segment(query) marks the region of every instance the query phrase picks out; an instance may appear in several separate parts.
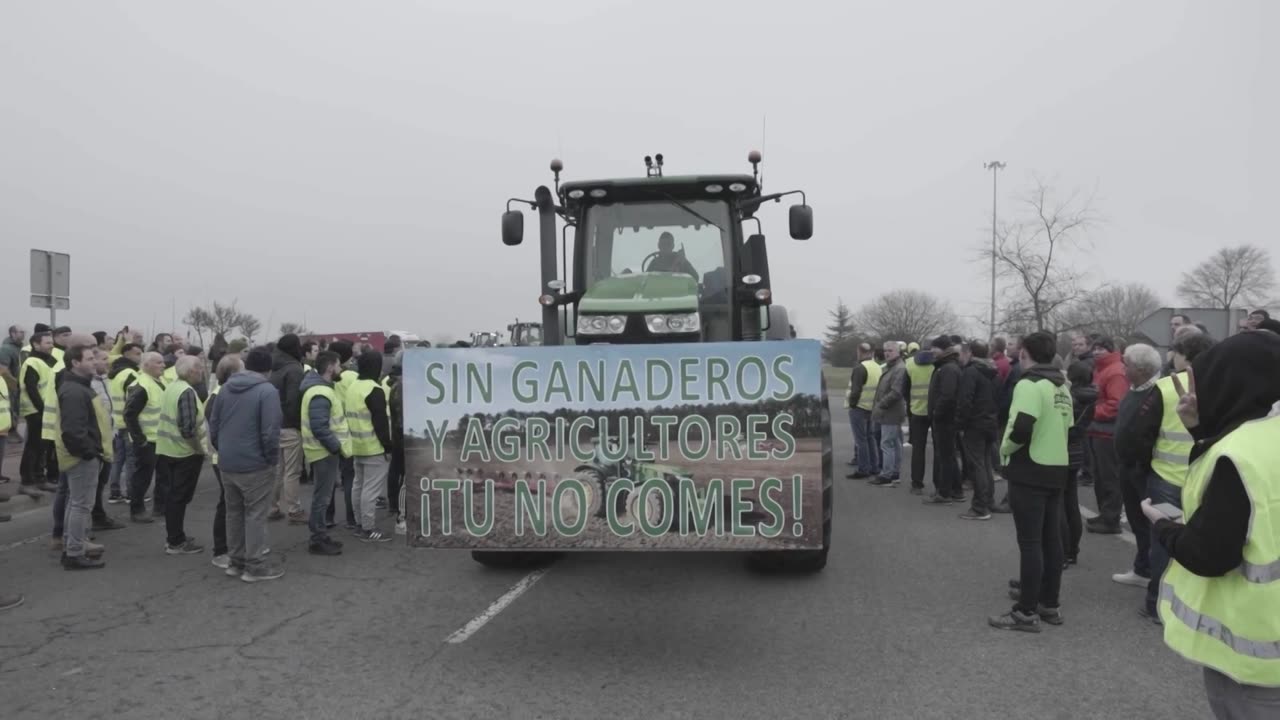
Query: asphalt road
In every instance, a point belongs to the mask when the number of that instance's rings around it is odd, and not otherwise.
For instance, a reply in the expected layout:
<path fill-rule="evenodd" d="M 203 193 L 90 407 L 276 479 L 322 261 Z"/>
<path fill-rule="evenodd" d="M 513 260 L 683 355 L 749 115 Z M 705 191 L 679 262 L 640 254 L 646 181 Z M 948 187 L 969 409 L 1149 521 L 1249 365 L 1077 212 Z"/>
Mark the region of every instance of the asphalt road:
<path fill-rule="evenodd" d="M 878 489 L 840 478 L 837 482 L 834 545 L 826 572 L 810 578 L 768 578 L 744 571 L 739 557 L 726 554 L 577 554 L 538 574 L 485 570 L 463 552 L 410 549 L 399 543 L 374 546 L 347 540 L 345 555 L 328 559 L 307 555 L 305 528 L 271 525 L 273 553 L 285 557 L 285 577 L 253 586 L 225 576 L 204 556 L 165 556 L 161 526 L 133 526 L 97 536 L 108 548 L 105 570 L 65 573 L 48 547 L 48 504 L 21 513 L 0 527 L 0 587 L 24 592 L 27 603 L 0 615 L 0 718 L 147 718 L 633 718 L 1162 718 L 1207 717 L 1200 672 L 1164 649 L 1159 629 L 1136 616 L 1142 590 L 1113 583 L 1109 576 L 1128 567 L 1134 546 L 1120 537 L 1086 535 L 1079 566 L 1066 572 L 1063 595 L 1066 624 L 1035 635 L 991 630 L 985 617 L 1007 609 L 1006 582 L 1016 571 L 1016 548 L 1008 515 L 983 524 L 959 520 L 960 507 L 925 507 L 904 488 Z M 217 484 L 207 472 L 188 518 L 189 529 L 208 545 Z M 835 439 L 839 463 L 850 457 L 849 427 L 836 411 Z"/>

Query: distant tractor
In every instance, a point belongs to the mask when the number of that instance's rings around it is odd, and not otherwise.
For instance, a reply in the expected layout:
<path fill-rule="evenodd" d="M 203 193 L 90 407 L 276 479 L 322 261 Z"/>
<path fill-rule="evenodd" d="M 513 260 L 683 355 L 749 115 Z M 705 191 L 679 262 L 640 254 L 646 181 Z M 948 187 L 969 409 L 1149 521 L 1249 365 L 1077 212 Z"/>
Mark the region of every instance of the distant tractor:
<path fill-rule="evenodd" d="M 485 332 L 475 332 L 471 333 L 471 347 L 475 348 L 498 347 L 500 344 L 501 337 L 499 333 L 495 332 Z"/>
<path fill-rule="evenodd" d="M 542 325 L 537 322 L 522 322 L 518 320 L 507 327 L 511 346 L 539 346 L 543 344 Z"/>

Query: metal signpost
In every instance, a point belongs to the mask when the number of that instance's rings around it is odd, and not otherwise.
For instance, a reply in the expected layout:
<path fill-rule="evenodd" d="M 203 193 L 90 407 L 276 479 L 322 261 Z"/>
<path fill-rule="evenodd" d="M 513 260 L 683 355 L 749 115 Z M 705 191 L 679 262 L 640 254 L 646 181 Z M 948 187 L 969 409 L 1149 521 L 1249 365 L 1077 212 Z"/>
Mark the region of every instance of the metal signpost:
<path fill-rule="evenodd" d="M 69 286 L 70 282 L 70 258 L 69 254 L 43 250 L 32 249 L 30 254 L 31 260 L 31 308 L 48 308 L 50 312 L 50 327 L 56 327 L 56 313 L 58 309 L 66 310 L 70 308 Z"/>

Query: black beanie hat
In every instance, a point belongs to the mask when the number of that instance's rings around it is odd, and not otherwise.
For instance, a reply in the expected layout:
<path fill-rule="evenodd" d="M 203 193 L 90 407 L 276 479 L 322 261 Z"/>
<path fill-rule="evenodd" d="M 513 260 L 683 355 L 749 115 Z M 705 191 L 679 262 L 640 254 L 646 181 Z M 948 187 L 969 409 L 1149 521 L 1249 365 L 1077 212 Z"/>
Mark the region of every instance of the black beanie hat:
<path fill-rule="evenodd" d="M 264 373 L 269 372 L 272 368 L 272 359 L 271 354 L 265 347 L 255 347 L 246 354 L 245 359 L 245 365 L 246 369 L 252 372 Z"/>
<path fill-rule="evenodd" d="M 36 323 L 33 330 L 33 334 L 44 333 L 49 333 L 51 329 L 47 324 L 40 323 Z"/>
<path fill-rule="evenodd" d="M 290 333 L 280 337 L 276 343 L 276 348 L 288 355 L 297 359 L 301 359 L 302 355 L 300 338 L 296 334 Z"/>

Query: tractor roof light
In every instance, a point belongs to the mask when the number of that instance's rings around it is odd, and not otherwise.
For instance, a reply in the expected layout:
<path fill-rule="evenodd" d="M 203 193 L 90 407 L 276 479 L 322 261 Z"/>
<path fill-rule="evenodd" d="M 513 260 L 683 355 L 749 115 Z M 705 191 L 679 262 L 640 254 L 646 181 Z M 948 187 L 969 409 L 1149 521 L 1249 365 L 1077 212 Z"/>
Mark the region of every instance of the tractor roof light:
<path fill-rule="evenodd" d="M 771 298 L 771 290 L 767 288 L 762 288 L 755 291 L 755 298 L 762 302 L 768 302 Z"/>
<path fill-rule="evenodd" d="M 729 185 L 729 189 L 731 192 L 738 193 L 745 191 L 747 186 L 742 183 L 733 183 Z"/>
<path fill-rule="evenodd" d="M 585 193 L 582 189 L 575 189 L 568 192 L 568 197 L 572 199 L 579 199 L 583 197 Z"/>
<path fill-rule="evenodd" d="M 538 301 L 541 305 L 549 307 L 555 304 L 556 299 L 553 295 L 547 294 L 539 296 Z"/>
<path fill-rule="evenodd" d="M 723 186 L 718 184 L 711 184 L 706 186 L 705 190 L 709 193 L 718 193 L 723 190 Z"/>
<path fill-rule="evenodd" d="M 590 197 L 598 199 L 606 196 L 607 192 L 604 188 L 597 188 L 590 191 Z"/>

